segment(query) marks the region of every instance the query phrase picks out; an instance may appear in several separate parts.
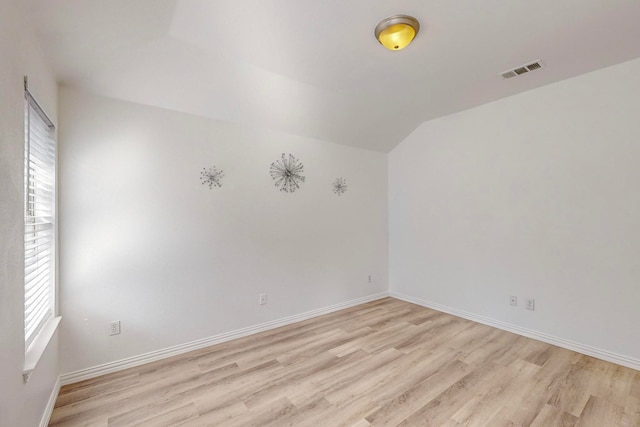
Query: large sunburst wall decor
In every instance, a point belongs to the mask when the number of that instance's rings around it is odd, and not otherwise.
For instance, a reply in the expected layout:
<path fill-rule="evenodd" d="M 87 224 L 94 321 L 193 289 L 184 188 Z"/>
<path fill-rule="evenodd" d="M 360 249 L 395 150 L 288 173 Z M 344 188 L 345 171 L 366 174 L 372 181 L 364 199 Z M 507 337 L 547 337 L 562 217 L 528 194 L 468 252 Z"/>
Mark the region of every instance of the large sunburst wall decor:
<path fill-rule="evenodd" d="M 333 192 L 339 196 L 346 192 L 347 190 L 347 186 L 346 179 L 345 179 L 341 177 L 335 180 L 333 184 Z"/>
<path fill-rule="evenodd" d="M 211 168 L 204 168 L 201 173 L 201 180 L 203 185 L 208 185 L 211 190 L 214 187 L 221 187 L 222 183 L 221 181 L 224 176 L 223 170 L 217 169 L 215 166 Z"/>
<path fill-rule="evenodd" d="M 305 177 L 302 175 L 304 172 L 304 166 L 297 158 L 290 154 L 287 156 L 283 153 L 280 160 L 273 162 L 270 167 L 270 174 L 274 180 L 275 186 L 279 188 L 280 191 L 289 192 L 293 192 L 300 187 L 299 183 L 305 181 Z"/>

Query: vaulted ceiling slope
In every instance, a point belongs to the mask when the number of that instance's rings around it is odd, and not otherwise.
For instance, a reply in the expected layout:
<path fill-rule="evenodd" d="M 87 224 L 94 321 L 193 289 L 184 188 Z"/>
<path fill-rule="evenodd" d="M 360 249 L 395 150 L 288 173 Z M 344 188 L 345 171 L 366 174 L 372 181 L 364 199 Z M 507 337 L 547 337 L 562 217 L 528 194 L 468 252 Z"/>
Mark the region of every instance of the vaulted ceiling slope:
<path fill-rule="evenodd" d="M 268 128 L 336 143 L 388 152 L 424 121 L 607 66 L 640 57 L 640 0 L 397 0 L 109 0 L 28 0 L 38 31 L 60 83 L 110 97 L 252 126 Z M 394 53 L 381 47 L 373 37 L 374 26 L 384 17 L 401 13 L 417 17 L 422 29 L 411 46 Z M 501 79 L 499 72 L 540 59 L 545 68 L 511 79 Z"/>

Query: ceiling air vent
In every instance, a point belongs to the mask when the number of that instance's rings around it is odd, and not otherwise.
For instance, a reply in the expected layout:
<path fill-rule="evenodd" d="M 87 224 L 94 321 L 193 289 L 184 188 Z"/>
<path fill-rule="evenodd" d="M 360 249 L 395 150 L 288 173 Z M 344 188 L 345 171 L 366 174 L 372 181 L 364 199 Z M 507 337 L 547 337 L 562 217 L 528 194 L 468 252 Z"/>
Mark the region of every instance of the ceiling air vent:
<path fill-rule="evenodd" d="M 525 67 L 528 68 L 530 72 L 531 71 L 538 69 L 542 67 L 541 63 L 539 61 L 528 65 Z"/>
<path fill-rule="evenodd" d="M 542 62 L 539 60 L 529 64 L 520 66 L 506 71 L 498 74 L 505 79 L 508 79 L 514 77 L 542 68 Z"/>

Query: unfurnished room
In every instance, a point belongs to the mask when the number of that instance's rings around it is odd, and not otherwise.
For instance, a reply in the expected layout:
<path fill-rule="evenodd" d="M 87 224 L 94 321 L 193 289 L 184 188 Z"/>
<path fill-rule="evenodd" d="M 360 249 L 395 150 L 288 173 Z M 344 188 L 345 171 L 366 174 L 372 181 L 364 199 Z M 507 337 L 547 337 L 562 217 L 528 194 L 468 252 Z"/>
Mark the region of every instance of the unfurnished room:
<path fill-rule="evenodd" d="M 224 426 L 640 427 L 640 1 L 634 0 L 400 0 L 311 1 L 307 0 L 0 0 L 0 427 Z"/>

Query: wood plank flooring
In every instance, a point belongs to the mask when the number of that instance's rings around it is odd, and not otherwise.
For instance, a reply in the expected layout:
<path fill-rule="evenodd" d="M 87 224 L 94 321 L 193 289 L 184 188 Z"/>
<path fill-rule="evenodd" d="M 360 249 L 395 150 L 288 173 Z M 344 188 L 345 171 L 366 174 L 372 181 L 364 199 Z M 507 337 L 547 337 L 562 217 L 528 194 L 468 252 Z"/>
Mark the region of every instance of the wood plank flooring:
<path fill-rule="evenodd" d="M 587 427 L 640 426 L 640 372 L 395 299 L 386 298 L 281 328 L 63 387 L 57 400 L 50 426 L 352 426 L 356 427 L 375 426 L 522 426 L 543 427 L 564 426 Z"/>

